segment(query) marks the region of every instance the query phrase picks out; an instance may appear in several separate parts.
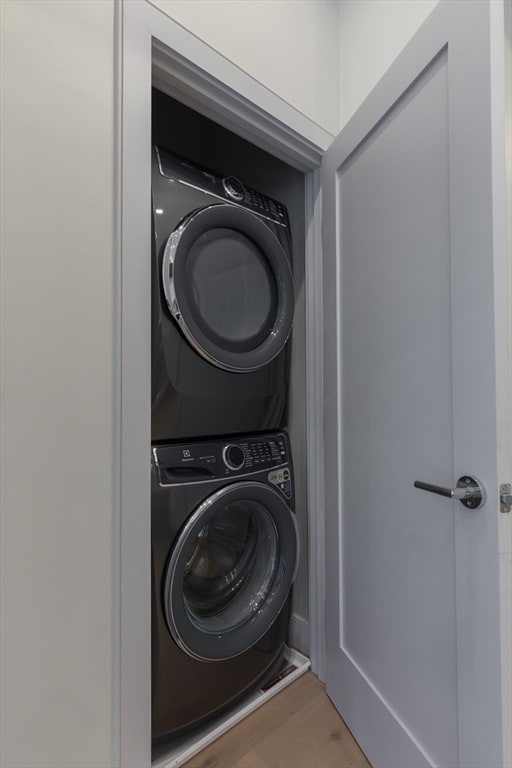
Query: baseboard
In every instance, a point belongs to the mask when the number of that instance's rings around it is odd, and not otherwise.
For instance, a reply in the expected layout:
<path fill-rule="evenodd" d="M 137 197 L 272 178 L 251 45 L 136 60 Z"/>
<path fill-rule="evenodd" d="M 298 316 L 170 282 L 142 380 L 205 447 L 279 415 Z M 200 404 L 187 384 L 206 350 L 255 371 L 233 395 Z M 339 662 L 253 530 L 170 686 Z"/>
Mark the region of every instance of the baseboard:
<path fill-rule="evenodd" d="M 289 634 L 288 641 L 289 645 L 298 650 L 305 655 L 309 655 L 310 646 L 309 623 L 302 617 L 296 614 L 293 614 L 290 619 Z"/>
<path fill-rule="evenodd" d="M 193 734 L 176 740 L 167 746 L 158 748 L 153 756 L 152 768 L 177 768 L 211 743 L 307 671 L 311 661 L 293 649 L 285 646 L 283 657 L 289 666 L 284 675 L 277 675 L 272 681 L 271 688 L 259 689 L 249 694 L 230 712 L 218 718 L 213 722 L 204 726 Z"/>

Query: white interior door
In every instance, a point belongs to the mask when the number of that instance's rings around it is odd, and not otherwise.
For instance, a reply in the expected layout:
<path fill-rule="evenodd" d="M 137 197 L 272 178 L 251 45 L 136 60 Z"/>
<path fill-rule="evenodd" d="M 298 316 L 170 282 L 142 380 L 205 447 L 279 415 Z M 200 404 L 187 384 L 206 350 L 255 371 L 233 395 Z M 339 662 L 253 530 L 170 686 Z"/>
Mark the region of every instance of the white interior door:
<path fill-rule="evenodd" d="M 490 53 L 492 2 L 441 3 L 327 153 L 323 171 L 324 201 L 325 325 L 326 387 L 325 392 L 327 691 L 374 766 L 502 766 L 498 533 L 499 499 L 496 393 L 496 359 L 509 351 L 496 348 L 494 270 L 502 254 L 495 248 L 493 206 L 497 192 L 493 177 Z M 477 475 L 487 490 L 487 503 L 471 511 L 458 502 L 414 488 L 414 480 L 452 488 L 462 475 Z"/>

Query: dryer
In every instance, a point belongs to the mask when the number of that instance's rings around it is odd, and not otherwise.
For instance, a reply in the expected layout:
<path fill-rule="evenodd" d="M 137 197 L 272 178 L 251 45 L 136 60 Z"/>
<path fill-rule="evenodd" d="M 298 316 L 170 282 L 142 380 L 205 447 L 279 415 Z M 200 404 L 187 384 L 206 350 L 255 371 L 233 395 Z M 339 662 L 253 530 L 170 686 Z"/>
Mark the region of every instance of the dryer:
<path fill-rule="evenodd" d="M 163 444 L 152 447 L 151 543 L 152 549 L 152 735 L 154 743 L 186 731 L 219 714 L 268 675 L 280 661 L 289 623 L 290 592 L 298 564 L 299 540 L 294 511 L 292 462 L 286 433 L 277 433 L 226 440 Z"/>
<path fill-rule="evenodd" d="M 244 185 L 237 178 L 224 176 L 198 166 L 160 147 L 154 147 L 152 169 L 153 220 L 154 225 L 152 283 L 152 442 L 272 430 L 283 426 L 289 364 L 289 339 L 292 327 L 294 298 L 290 228 L 287 210 L 281 203 Z"/>

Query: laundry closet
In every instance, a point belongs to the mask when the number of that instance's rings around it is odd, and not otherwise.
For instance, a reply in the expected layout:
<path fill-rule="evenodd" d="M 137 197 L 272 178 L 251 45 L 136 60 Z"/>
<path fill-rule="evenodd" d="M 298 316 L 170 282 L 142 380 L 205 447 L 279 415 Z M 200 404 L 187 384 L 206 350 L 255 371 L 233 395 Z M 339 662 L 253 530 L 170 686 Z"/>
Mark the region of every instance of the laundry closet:
<path fill-rule="evenodd" d="M 283 643 L 291 642 L 301 651 L 308 653 L 308 544 L 305 365 L 305 175 L 155 88 L 152 92 L 152 180 L 154 243 L 152 250 L 152 694 L 153 741 L 160 754 L 177 737 L 206 725 L 275 675 L 284 666 Z"/>

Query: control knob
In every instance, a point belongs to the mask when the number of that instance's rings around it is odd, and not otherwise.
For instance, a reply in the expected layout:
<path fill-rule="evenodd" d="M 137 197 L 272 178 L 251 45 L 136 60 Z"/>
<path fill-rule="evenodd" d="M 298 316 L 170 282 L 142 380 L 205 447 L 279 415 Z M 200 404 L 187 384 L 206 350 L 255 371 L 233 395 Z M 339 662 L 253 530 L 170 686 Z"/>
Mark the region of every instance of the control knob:
<path fill-rule="evenodd" d="M 227 444 L 223 450 L 223 458 L 224 462 L 228 468 L 235 471 L 241 469 L 245 463 L 245 453 L 240 446 L 233 444 Z"/>
<path fill-rule="evenodd" d="M 223 186 L 225 191 L 228 196 L 235 200 L 239 202 L 244 200 L 245 196 L 245 189 L 241 182 L 234 176 L 230 176 L 223 179 Z"/>

